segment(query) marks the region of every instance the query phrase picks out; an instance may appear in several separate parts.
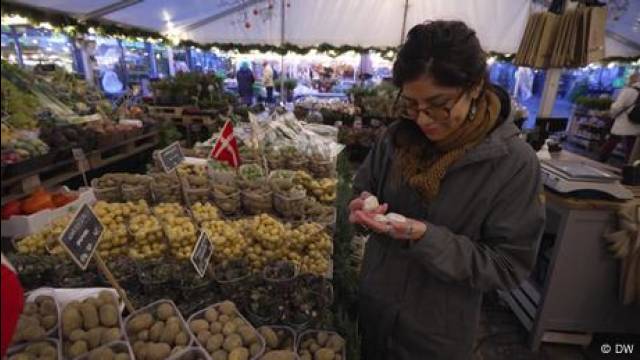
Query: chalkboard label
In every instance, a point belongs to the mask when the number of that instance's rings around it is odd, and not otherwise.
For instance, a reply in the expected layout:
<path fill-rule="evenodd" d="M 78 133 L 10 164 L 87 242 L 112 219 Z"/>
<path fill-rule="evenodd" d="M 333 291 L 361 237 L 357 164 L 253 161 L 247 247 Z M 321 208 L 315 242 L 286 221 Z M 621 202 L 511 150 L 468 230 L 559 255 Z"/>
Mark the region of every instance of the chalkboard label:
<path fill-rule="evenodd" d="M 205 231 L 201 231 L 197 242 L 191 255 L 191 261 L 200 277 L 204 277 L 206 270 L 209 265 L 210 259 L 213 253 L 214 249 L 213 245 L 210 241 Z"/>
<path fill-rule="evenodd" d="M 175 142 L 160 151 L 158 156 L 162 166 L 165 172 L 168 173 L 174 170 L 185 158 L 183 154 L 179 143 Z"/>
<path fill-rule="evenodd" d="M 69 254 L 76 264 L 85 271 L 93 255 L 97 248 L 103 233 L 104 227 L 88 205 L 84 204 L 76 213 L 73 219 L 61 235 L 59 239 L 62 246 Z"/>

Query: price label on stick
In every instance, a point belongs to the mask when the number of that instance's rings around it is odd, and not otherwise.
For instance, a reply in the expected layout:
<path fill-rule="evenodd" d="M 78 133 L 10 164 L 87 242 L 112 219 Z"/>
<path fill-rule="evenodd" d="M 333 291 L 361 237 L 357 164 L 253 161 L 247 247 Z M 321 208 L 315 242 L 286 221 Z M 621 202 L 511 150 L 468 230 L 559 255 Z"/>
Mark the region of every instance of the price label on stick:
<path fill-rule="evenodd" d="M 62 246 L 69 254 L 76 264 L 85 271 L 101 239 L 104 229 L 104 227 L 88 205 L 84 204 L 76 213 L 71 222 L 60 236 L 59 240 Z"/>
<path fill-rule="evenodd" d="M 191 261 L 200 277 L 204 277 L 206 270 L 209 265 L 211 256 L 212 256 L 214 250 L 214 246 L 210 241 L 205 231 L 201 231 L 197 242 L 191 255 Z"/>
<path fill-rule="evenodd" d="M 162 166 L 165 172 L 168 173 L 174 170 L 185 158 L 183 154 L 179 142 L 175 142 L 160 151 L 158 155 Z"/>

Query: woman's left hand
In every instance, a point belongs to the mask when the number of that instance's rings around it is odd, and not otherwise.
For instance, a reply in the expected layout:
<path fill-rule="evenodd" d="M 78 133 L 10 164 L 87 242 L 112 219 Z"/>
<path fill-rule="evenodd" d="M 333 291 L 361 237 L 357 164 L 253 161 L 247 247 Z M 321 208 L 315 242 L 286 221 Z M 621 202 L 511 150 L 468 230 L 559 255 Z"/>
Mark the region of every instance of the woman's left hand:
<path fill-rule="evenodd" d="M 407 217 L 405 222 L 394 222 L 396 221 L 384 222 L 376 221 L 374 217 L 378 214 L 365 212 L 358 209 L 355 213 L 356 222 L 378 233 L 384 234 L 393 238 L 401 240 L 410 240 L 414 241 L 422 238 L 426 232 L 428 226 L 423 222 L 408 218 Z"/>

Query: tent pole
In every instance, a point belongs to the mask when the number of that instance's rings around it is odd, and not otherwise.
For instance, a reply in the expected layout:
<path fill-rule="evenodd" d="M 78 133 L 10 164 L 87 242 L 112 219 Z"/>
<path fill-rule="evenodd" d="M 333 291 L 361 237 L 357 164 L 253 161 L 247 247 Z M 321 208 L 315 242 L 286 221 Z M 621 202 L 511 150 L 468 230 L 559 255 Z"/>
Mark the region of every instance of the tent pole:
<path fill-rule="evenodd" d="M 404 42 L 405 34 L 406 30 L 406 26 L 407 16 L 408 12 L 409 0 L 405 0 L 404 3 L 404 9 L 402 25 L 401 31 L 400 44 L 401 46 Z"/>
<path fill-rule="evenodd" d="M 119 11 L 139 3 L 143 2 L 143 0 L 122 0 L 124 1 L 119 1 L 90 12 L 80 17 L 80 21 L 86 21 L 95 18 L 103 17 L 114 12 Z"/>
<path fill-rule="evenodd" d="M 285 2 L 288 0 L 281 0 L 281 30 L 280 43 L 282 48 L 284 49 L 285 41 Z M 281 60 L 280 83 L 280 96 L 283 104 L 286 104 L 287 100 L 284 90 L 285 89 L 284 82 L 284 54 L 281 54 Z"/>

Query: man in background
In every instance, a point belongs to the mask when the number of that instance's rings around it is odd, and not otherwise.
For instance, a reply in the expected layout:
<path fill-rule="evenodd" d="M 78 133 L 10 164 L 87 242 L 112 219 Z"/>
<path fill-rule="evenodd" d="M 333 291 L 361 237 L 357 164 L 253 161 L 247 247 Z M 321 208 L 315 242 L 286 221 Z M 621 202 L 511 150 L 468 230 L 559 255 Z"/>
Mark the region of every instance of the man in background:
<path fill-rule="evenodd" d="M 273 103 L 274 101 L 273 97 L 274 83 L 274 76 L 273 69 L 269 63 L 266 60 L 263 64 L 263 72 L 262 83 L 266 90 L 267 94 L 267 100 L 266 98 L 267 103 Z"/>

